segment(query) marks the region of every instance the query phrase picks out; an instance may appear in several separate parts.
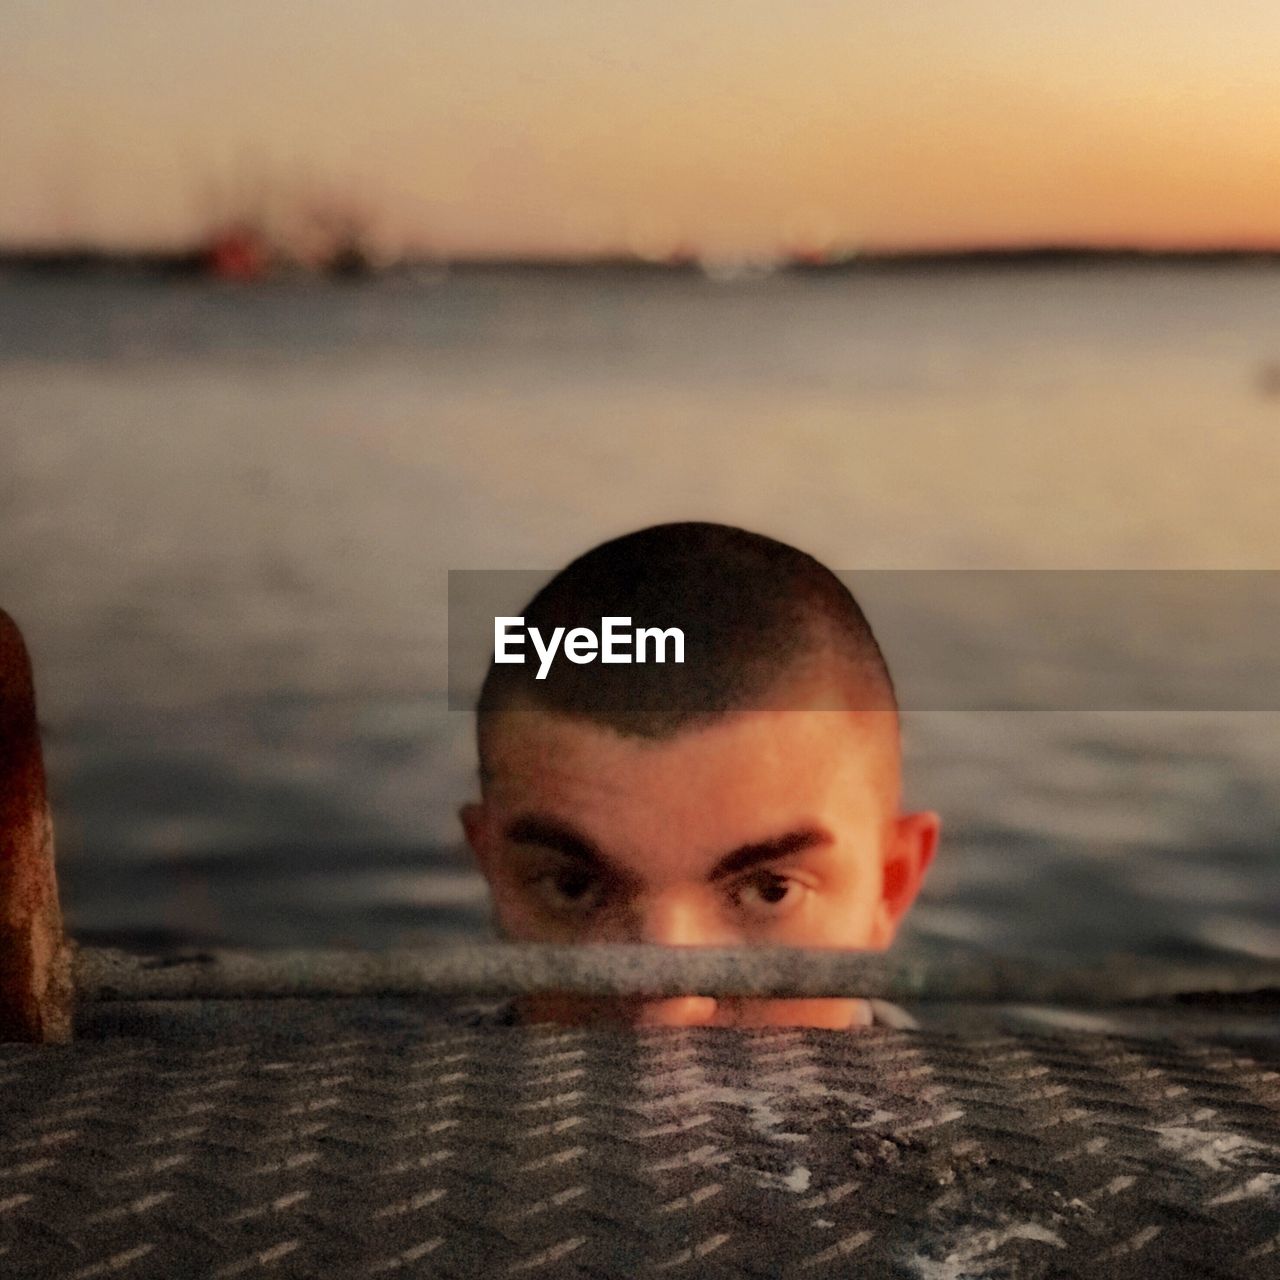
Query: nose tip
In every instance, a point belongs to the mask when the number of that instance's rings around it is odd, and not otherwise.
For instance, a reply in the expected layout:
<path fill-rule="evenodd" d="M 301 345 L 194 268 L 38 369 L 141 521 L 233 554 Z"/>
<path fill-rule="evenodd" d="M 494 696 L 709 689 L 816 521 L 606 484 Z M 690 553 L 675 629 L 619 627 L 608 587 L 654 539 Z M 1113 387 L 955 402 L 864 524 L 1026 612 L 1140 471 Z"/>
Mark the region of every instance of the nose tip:
<path fill-rule="evenodd" d="M 693 996 L 665 999 L 640 1001 L 632 1012 L 631 1022 L 637 1027 L 680 1026 L 710 1025 L 714 1019 L 717 1003 L 715 998 Z"/>
<path fill-rule="evenodd" d="M 677 900 L 658 900 L 636 911 L 630 923 L 631 942 L 681 947 L 715 945 L 728 942 L 718 921 L 711 917 L 700 903 Z"/>

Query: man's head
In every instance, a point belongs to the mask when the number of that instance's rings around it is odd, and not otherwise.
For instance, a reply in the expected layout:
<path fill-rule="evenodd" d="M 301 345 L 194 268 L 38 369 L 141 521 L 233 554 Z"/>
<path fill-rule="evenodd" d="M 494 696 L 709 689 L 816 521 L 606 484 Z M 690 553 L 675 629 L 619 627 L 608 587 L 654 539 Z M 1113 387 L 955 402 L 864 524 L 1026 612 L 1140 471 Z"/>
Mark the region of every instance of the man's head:
<path fill-rule="evenodd" d="M 632 617 L 636 626 L 680 627 L 686 636 L 686 664 L 554 665 L 543 681 L 528 666 L 491 664 L 477 709 L 482 799 L 461 811 L 466 835 L 490 887 L 498 929 L 509 940 L 551 942 L 648 942 L 672 945 L 774 945 L 884 948 L 915 896 L 936 844 L 940 822 L 934 813 L 899 813 L 901 758 L 898 710 L 891 678 L 865 617 L 843 583 L 812 557 L 772 539 L 721 525 L 690 522 L 657 526 L 602 544 L 560 572 L 525 609 L 525 626 L 549 635 L 556 626 L 599 628 L 603 617 Z M 858 1001 L 682 999 L 627 1002 L 548 996 L 525 1001 L 525 1016 L 566 1021 L 609 1019 L 633 1023 L 846 1025 L 863 1013 Z"/>

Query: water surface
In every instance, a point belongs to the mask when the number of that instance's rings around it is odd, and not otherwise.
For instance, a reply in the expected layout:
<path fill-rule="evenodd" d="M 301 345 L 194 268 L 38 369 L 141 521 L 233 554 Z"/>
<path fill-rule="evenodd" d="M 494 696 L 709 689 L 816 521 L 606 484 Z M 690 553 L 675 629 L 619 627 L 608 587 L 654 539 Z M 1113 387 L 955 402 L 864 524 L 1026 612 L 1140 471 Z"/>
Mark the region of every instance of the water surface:
<path fill-rule="evenodd" d="M 455 808 L 474 791 L 470 720 L 445 708 L 446 571 L 451 568 L 553 568 L 604 537 L 667 518 L 723 519 L 794 542 L 838 568 L 1280 568 L 1280 400 L 1267 394 L 1266 366 L 1280 358 L 1280 273 L 1245 268 L 979 272 L 749 281 L 472 276 L 350 287 L 300 283 L 245 290 L 172 283 L 0 280 L 0 601 L 25 627 L 36 661 L 69 924 L 81 938 L 273 944 L 408 945 L 485 929 L 484 888 L 459 848 Z M 907 933 L 915 942 L 960 942 L 1054 958 L 1095 958 L 1120 948 L 1181 955 L 1223 948 L 1280 956 L 1280 716 L 1272 712 L 1124 712 L 914 712 L 907 721 L 907 801 L 944 814 L 944 845 Z"/>

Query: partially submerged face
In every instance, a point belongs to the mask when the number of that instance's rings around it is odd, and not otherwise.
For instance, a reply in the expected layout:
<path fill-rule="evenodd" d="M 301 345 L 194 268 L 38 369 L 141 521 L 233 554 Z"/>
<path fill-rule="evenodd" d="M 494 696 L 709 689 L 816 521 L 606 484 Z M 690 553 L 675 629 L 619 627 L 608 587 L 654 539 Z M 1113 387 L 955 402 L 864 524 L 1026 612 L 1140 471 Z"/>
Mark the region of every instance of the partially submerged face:
<path fill-rule="evenodd" d="M 652 943 L 683 946 L 775 945 L 882 949 L 888 945 L 916 893 L 938 837 L 936 813 L 898 814 L 900 754 L 893 712 L 780 709 L 736 712 L 657 740 L 626 736 L 593 722 L 521 703 L 499 712 L 486 732 L 484 799 L 461 810 L 467 837 L 490 887 L 497 926 L 510 941 L 558 943 Z M 528 1019 L 567 1022 L 613 1021 L 634 1025 L 797 1025 L 841 1027 L 862 1022 L 866 1009 L 859 1000 L 790 1000 L 690 997 L 650 1000 L 547 996 L 527 997 L 520 1010 Z"/>

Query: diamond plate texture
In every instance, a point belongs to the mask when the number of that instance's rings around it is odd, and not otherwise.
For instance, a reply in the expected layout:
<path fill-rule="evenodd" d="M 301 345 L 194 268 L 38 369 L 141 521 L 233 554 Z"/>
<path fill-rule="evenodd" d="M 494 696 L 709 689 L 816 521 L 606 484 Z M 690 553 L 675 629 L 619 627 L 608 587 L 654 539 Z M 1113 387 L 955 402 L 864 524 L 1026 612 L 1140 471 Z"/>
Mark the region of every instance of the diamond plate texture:
<path fill-rule="evenodd" d="M 784 1276 L 1053 1277 L 1280 1276 L 1280 1042 L 1228 1043 L 1080 1035 L 965 1035 L 930 1032 L 706 1029 L 625 1031 L 465 1025 L 457 1019 L 339 1020 L 319 1000 L 282 1018 L 276 1035 L 226 1022 L 167 1039 L 144 1014 L 129 1033 L 62 1046 L 0 1046 L 0 1274 L 5 1280 L 114 1277 Z"/>

